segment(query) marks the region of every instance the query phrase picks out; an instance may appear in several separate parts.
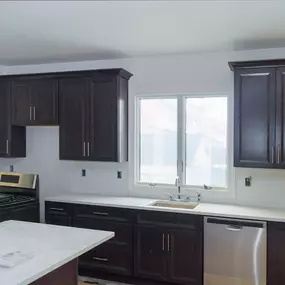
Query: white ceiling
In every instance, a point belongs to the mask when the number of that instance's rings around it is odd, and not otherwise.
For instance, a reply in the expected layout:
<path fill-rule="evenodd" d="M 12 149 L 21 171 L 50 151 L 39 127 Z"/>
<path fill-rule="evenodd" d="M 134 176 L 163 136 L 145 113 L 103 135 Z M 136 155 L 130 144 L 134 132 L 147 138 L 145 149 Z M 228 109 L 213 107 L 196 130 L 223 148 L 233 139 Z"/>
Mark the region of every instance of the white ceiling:
<path fill-rule="evenodd" d="M 213 1 L 102 1 L 4 1 L 0 1 L 0 64 L 5 65 L 68 61 L 90 60 L 166 54 L 195 52 L 280 47 L 285 47 L 285 0 L 275 1 Z"/>

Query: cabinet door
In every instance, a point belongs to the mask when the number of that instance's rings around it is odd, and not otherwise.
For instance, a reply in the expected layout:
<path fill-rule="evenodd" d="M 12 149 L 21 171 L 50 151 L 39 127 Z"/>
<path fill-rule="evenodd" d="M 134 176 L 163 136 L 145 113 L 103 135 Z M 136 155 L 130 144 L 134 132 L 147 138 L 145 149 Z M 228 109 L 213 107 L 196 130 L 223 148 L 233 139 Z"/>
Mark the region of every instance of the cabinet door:
<path fill-rule="evenodd" d="M 60 80 L 59 86 L 60 108 L 60 159 L 73 160 L 83 160 L 87 159 L 85 132 L 85 126 L 86 120 L 85 116 L 86 104 L 86 99 L 88 92 L 88 81 L 83 78 L 69 78 Z"/>
<path fill-rule="evenodd" d="M 168 258 L 168 269 L 167 267 L 168 280 L 178 284 L 189 284 L 202 285 L 203 275 L 203 266 L 202 255 L 203 257 L 202 240 L 203 240 L 202 235 L 198 232 L 194 231 L 178 230 L 171 230 L 167 237 L 167 248 L 169 253 Z"/>
<path fill-rule="evenodd" d="M 99 80 L 93 79 L 91 85 L 91 92 L 89 108 L 90 114 L 88 122 L 90 122 L 88 136 L 88 152 L 91 160 L 100 161 L 118 161 L 117 154 L 117 87 L 115 79 L 103 79 Z"/>
<path fill-rule="evenodd" d="M 271 168 L 275 167 L 275 91 L 275 69 L 271 68 L 257 68 L 253 69 L 235 70 L 234 111 L 234 166 L 239 167 L 250 167 Z"/>
<path fill-rule="evenodd" d="M 33 116 L 32 112 L 31 91 L 31 80 L 22 80 L 18 79 L 20 80 L 13 80 L 11 83 L 11 123 L 14 125 L 28 125 L 32 124 L 32 120 Z"/>
<path fill-rule="evenodd" d="M 44 79 L 38 78 L 40 79 L 35 79 L 32 83 L 32 91 L 31 89 L 32 95 L 32 120 L 34 125 L 58 125 L 58 79 L 50 79 L 42 78 Z"/>
<path fill-rule="evenodd" d="M 278 68 L 276 71 L 276 153 L 275 151 L 276 159 L 276 168 L 285 168 L 285 69 L 284 67 L 282 68 Z"/>
<path fill-rule="evenodd" d="M 4 157 L 9 155 L 9 130 L 10 126 L 9 113 L 9 82 L 7 81 L 0 81 L 0 157 Z"/>
<path fill-rule="evenodd" d="M 285 275 L 284 265 L 285 263 L 285 249 L 284 245 L 285 235 L 285 228 L 284 223 L 268 223 L 268 230 L 267 253 L 267 285 L 284 285 Z"/>
<path fill-rule="evenodd" d="M 135 231 L 135 273 L 136 277 L 149 278 L 153 280 L 166 280 L 166 266 L 167 258 L 165 234 L 162 229 L 156 227 L 140 226 L 136 226 Z"/>

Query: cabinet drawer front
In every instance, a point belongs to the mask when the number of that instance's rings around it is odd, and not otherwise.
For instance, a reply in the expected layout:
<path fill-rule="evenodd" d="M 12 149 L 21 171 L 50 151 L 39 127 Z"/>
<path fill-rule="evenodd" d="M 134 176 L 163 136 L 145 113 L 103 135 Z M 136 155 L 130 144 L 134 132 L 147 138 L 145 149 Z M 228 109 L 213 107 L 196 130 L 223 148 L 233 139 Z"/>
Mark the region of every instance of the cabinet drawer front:
<path fill-rule="evenodd" d="M 122 223 L 115 221 L 107 221 L 103 219 L 87 218 L 80 218 L 76 217 L 73 222 L 73 226 L 75 227 L 92 229 L 110 231 L 115 232 L 115 237 L 111 239 L 110 243 L 115 243 L 124 245 L 125 244 L 132 244 L 133 238 L 133 226 L 132 224 Z"/>
<path fill-rule="evenodd" d="M 109 242 L 106 242 L 98 247 L 86 253 L 79 258 L 79 265 L 86 268 L 87 267 L 93 268 L 102 271 L 106 271 L 112 273 L 122 274 L 127 275 L 131 275 L 133 271 L 133 251 L 131 246 L 117 245 L 113 244 Z"/>
<path fill-rule="evenodd" d="M 114 221 L 115 220 L 121 222 L 131 222 L 133 218 L 132 219 L 133 214 L 131 210 L 122 208 L 108 207 L 100 206 L 78 205 L 77 206 L 76 204 L 74 214 L 75 212 L 75 217 L 82 217 L 98 219 L 98 218 L 106 220 L 110 220 Z"/>
<path fill-rule="evenodd" d="M 142 211 L 138 213 L 137 218 L 137 223 L 140 224 L 157 224 L 178 228 L 184 228 L 191 229 L 195 230 L 202 229 L 203 221 L 202 217 L 197 215 L 185 214 L 170 213 L 162 212 L 146 211 Z"/>
<path fill-rule="evenodd" d="M 72 204 L 66 203 L 56 202 L 52 202 L 46 201 L 45 204 L 45 211 L 47 215 L 52 214 L 62 216 L 71 216 L 72 214 Z"/>

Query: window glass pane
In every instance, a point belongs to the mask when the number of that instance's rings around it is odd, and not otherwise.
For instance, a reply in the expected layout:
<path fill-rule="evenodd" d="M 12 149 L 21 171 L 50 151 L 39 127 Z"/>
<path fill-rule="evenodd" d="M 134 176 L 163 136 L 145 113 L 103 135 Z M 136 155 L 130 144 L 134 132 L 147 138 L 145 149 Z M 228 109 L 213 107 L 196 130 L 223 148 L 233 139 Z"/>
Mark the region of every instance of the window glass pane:
<path fill-rule="evenodd" d="M 141 99 L 140 104 L 140 156 L 139 179 L 140 182 L 145 182 L 174 184 L 177 173 L 177 99 Z"/>
<path fill-rule="evenodd" d="M 219 187 L 226 187 L 227 179 L 227 144 L 227 97 L 207 97 L 205 98 L 187 98 L 186 101 L 186 185 L 202 185 L 204 184 Z"/>

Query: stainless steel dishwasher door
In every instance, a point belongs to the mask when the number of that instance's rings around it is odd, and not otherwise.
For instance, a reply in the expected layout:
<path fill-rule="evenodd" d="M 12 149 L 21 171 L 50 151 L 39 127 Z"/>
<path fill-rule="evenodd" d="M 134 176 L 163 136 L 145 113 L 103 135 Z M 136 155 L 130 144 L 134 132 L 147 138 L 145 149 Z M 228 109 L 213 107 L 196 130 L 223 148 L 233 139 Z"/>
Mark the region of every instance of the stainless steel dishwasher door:
<path fill-rule="evenodd" d="M 209 217 L 204 217 L 204 285 L 266 285 L 266 262 L 267 240 L 266 222 L 232 219 Z"/>

